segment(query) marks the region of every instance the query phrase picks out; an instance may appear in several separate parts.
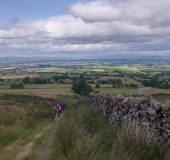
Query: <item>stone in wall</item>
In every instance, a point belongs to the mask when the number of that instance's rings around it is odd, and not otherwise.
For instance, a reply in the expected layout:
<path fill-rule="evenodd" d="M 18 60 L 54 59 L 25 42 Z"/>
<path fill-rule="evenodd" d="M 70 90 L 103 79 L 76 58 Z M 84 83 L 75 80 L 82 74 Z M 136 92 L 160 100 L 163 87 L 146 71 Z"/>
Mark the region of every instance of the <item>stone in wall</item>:
<path fill-rule="evenodd" d="M 107 94 L 107 95 L 92 93 L 89 95 L 90 100 L 93 102 L 95 106 L 98 106 L 99 110 L 104 114 L 109 115 L 112 122 L 116 122 L 130 124 L 134 123 L 143 127 L 148 131 L 153 132 L 158 138 L 158 143 L 167 143 L 167 141 L 170 145 L 170 106 L 163 104 L 160 103 L 150 97 L 138 96 L 139 97 L 127 96 L 128 97 L 111 95 Z"/>

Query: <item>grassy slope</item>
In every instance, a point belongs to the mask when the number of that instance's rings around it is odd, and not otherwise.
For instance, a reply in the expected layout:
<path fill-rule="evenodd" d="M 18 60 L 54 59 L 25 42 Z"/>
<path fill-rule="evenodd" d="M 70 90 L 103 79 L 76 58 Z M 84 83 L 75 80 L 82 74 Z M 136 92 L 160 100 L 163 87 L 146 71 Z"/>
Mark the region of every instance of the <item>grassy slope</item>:
<path fill-rule="evenodd" d="M 64 159 L 73 160 L 78 160 L 83 158 L 89 160 L 106 160 L 104 159 L 113 160 L 141 160 L 145 159 L 148 160 L 168 160 L 168 158 L 164 158 L 159 149 L 153 144 L 147 143 L 148 139 L 145 135 L 141 134 L 142 136 L 134 134 L 136 131 L 128 128 L 116 129 L 108 123 L 107 119 L 100 114 L 88 103 L 83 103 L 87 100 L 83 97 L 76 96 L 72 94 L 71 96 L 66 95 L 57 97 L 71 106 L 75 106 L 67 109 L 63 118 L 59 121 L 56 133 L 56 144 L 53 153 L 53 159 L 64 160 Z M 42 130 L 44 127 L 49 125 L 49 116 L 50 114 L 47 106 L 52 106 L 51 101 L 44 99 L 39 99 L 10 96 L 0 96 L 0 113 L 5 116 L 0 116 L 0 150 L 4 150 L 0 154 L 3 155 L 3 160 L 12 160 L 23 144 L 29 142 L 35 134 Z M 50 134 L 52 125 L 49 130 L 38 139 L 35 147 L 32 153 L 29 157 L 30 160 L 36 160 L 39 152 L 44 146 L 44 140 L 47 139 Z M 26 86 L 33 90 L 29 94 L 33 94 L 37 88 L 47 94 L 46 90 L 49 86 L 49 90 L 56 90 L 55 86 L 36 85 L 34 86 Z M 69 90 L 70 86 L 60 85 L 61 92 L 68 92 L 63 90 L 65 87 Z M 19 93 L 21 94 L 20 90 L 12 90 L 14 94 Z M 130 139 L 127 137 L 134 137 L 134 139 Z M 141 142 L 137 140 L 141 138 Z M 27 89 L 22 90 L 27 92 Z M 8 149 L 4 151 L 5 147 Z"/>
<path fill-rule="evenodd" d="M 35 145 L 32 152 L 27 158 L 27 159 L 31 160 L 35 160 L 40 159 L 43 157 L 52 157 L 51 152 L 53 152 L 53 150 L 52 146 L 54 146 L 59 145 L 54 143 L 56 137 L 55 137 L 57 129 L 56 126 L 57 128 L 58 123 L 51 123 L 48 128 L 42 135 L 42 136 L 35 141 Z M 77 106 L 77 104 L 79 104 L 85 101 L 86 101 L 86 97 L 82 97 L 74 96 L 73 97 L 67 96 L 63 96 L 58 99 L 59 100 L 61 100 L 65 102 L 68 106 L 69 107 L 73 106 Z M 51 160 L 51 158 L 47 158 L 49 159 Z M 40 157 L 42 157 L 41 158 L 37 158 Z M 51 140 L 52 137 L 52 142 Z M 58 157 L 57 158 L 58 160 Z"/>
<path fill-rule="evenodd" d="M 86 103 L 88 104 L 83 104 L 67 109 L 63 117 L 59 120 L 56 135 L 56 144 L 52 156 L 52 160 L 58 159 L 59 160 L 120 160 L 168 160 L 165 155 L 166 149 L 163 153 L 160 146 L 159 148 L 153 141 L 153 137 L 149 136 L 149 134 L 145 134 L 142 129 L 138 128 L 130 128 L 124 127 L 120 128 L 114 124 L 114 125 L 109 124 L 107 119 L 103 116 L 94 108 L 90 104 Z"/>
<path fill-rule="evenodd" d="M 15 156 L 22 146 L 22 145 L 27 143 L 31 140 L 34 135 L 41 131 L 44 127 L 48 125 L 49 120 L 50 112 L 48 105 L 50 105 L 51 101 L 46 103 L 39 100 L 26 97 L 12 96 L 13 97 L 7 96 L 0 96 L 0 115 L 1 113 L 0 120 L 0 154 L 2 159 L 3 157 L 3 160 L 10 160 L 14 159 Z"/>
<path fill-rule="evenodd" d="M 0 159 L 7 160 L 14 160 L 16 155 L 19 153 L 22 147 L 30 142 L 34 142 L 35 140 L 35 145 L 32 152 L 28 157 L 29 160 L 37 160 L 38 155 L 40 150 L 41 150 L 45 147 L 44 143 L 48 138 L 51 134 L 54 129 L 55 125 L 50 123 L 50 120 L 53 114 L 52 108 L 54 100 L 40 97 L 27 96 L 21 95 L 17 95 L 0 95 L 0 151 L 0 155 L 1 155 Z M 62 100 L 70 106 L 76 103 L 80 103 L 85 97 L 73 96 L 64 96 L 60 96 L 57 100 Z M 34 138 L 37 134 L 38 136 L 40 132 L 42 135 L 38 138 Z M 45 127 L 48 129 L 44 131 Z"/>

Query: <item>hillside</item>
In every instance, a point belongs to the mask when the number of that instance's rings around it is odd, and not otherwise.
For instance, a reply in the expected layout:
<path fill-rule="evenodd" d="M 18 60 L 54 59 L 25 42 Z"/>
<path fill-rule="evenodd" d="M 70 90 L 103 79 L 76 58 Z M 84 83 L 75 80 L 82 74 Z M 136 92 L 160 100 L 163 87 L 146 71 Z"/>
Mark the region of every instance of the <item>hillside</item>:
<path fill-rule="evenodd" d="M 78 160 L 82 159 L 93 160 L 129 160 L 133 159 L 136 160 L 169 160 L 169 152 L 167 147 L 163 144 L 159 145 L 154 141 L 154 137 L 146 136 L 142 129 L 124 126 L 120 127 L 118 123 L 109 123 L 109 117 L 100 113 L 98 108 L 96 108 L 84 97 L 72 97 L 64 96 L 59 98 L 61 99 L 69 105 L 63 116 L 54 123 L 50 123 L 52 113 L 51 106 L 53 106 L 54 99 L 34 96 L 18 95 L 6 95 L 0 95 L 0 115 L 1 113 L 0 122 L 0 154 L 2 160 L 25 160 L 23 159 L 32 160 Z"/>

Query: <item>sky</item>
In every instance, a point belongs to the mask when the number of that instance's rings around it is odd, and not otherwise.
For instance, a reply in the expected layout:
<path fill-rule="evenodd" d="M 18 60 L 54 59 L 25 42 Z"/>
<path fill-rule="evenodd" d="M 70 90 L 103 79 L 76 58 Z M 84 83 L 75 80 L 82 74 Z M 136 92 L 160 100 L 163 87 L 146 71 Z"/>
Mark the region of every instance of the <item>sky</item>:
<path fill-rule="evenodd" d="M 169 10 L 170 6 L 170 0 L 107 0 L 0 0 L 0 57 L 9 56 L 34 56 L 83 57 L 131 57 L 145 56 L 156 57 L 170 57 L 170 14 Z"/>

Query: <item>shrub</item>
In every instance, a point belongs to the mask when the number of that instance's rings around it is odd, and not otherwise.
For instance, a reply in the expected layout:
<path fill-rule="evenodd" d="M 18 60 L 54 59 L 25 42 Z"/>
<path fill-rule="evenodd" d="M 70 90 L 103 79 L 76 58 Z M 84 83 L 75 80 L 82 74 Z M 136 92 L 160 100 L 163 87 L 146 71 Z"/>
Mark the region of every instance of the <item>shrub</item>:
<path fill-rule="evenodd" d="M 72 89 L 73 91 L 78 94 L 83 95 L 88 95 L 91 90 L 93 90 L 90 88 L 92 87 L 88 85 L 84 79 L 77 79 L 73 82 Z"/>
<path fill-rule="evenodd" d="M 13 83 L 10 85 L 10 89 L 24 89 L 24 87 L 23 83 Z"/>

